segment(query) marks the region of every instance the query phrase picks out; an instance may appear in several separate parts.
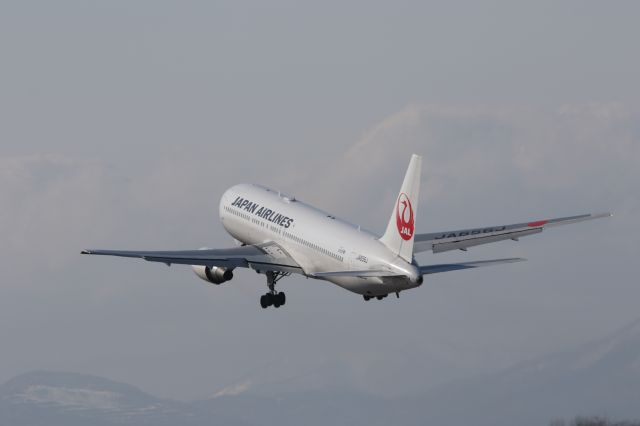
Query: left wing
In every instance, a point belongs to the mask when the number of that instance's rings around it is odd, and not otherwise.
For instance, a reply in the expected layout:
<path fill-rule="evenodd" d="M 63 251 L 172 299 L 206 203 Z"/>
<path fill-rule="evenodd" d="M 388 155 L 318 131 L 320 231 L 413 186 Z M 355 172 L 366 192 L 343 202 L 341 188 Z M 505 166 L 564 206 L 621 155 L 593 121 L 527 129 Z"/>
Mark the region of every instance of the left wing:
<path fill-rule="evenodd" d="M 460 230 L 456 231 L 448 231 L 415 235 L 414 248 L 414 253 L 431 250 L 435 253 L 458 249 L 465 250 L 469 247 L 510 239 L 516 241 L 521 237 L 539 233 L 549 227 L 580 222 L 588 220 L 611 216 L 611 213 L 603 213 L 601 214 L 587 214 L 569 217 L 535 221 L 509 225 L 493 226 L 481 228 Z"/>
<path fill-rule="evenodd" d="M 303 273 L 302 268 L 282 247 L 275 243 L 266 243 L 266 244 L 242 246 L 225 249 L 210 249 L 175 251 L 132 251 L 110 250 L 83 250 L 81 254 L 116 256 L 121 257 L 140 258 L 147 261 L 164 263 L 168 265 L 177 264 L 212 266 L 232 268 L 243 267 L 259 270 L 269 269 L 273 271 Z"/>

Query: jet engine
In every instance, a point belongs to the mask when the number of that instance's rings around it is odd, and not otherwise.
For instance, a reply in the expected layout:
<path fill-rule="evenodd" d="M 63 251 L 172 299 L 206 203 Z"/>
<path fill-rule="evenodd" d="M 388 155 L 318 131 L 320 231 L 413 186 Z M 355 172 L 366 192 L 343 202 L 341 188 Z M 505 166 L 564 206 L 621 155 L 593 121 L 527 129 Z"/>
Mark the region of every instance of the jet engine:
<path fill-rule="evenodd" d="M 192 268 L 195 274 L 201 279 L 210 283 L 218 285 L 224 282 L 229 281 L 233 278 L 233 274 L 232 270 L 222 267 L 218 267 L 214 266 L 212 267 L 200 265 L 192 265 Z"/>

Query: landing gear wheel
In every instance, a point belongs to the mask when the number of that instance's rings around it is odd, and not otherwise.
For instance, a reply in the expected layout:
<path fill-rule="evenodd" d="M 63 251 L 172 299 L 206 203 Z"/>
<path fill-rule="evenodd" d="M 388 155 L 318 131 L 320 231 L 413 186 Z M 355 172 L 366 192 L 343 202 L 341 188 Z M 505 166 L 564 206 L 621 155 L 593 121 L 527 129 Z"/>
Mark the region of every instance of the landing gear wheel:
<path fill-rule="evenodd" d="M 269 306 L 273 306 L 277 308 L 284 305 L 286 302 L 286 297 L 284 292 L 277 292 L 275 289 L 275 284 L 282 278 L 290 275 L 290 273 L 284 272 L 266 271 L 265 274 L 267 278 L 267 284 L 269 288 L 269 292 L 261 297 L 260 302 L 263 309 Z"/>
<path fill-rule="evenodd" d="M 387 297 L 388 295 L 389 294 L 386 294 L 382 295 L 363 295 L 364 300 L 367 301 L 376 298 L 374 299 L 381 300 Z"/>
<path fill-rule="evenodd" d="M 266 295 L 261 296 L 260 300 L 260 304 L 263 309 L 266 309 L 269 305 L 268 298 L 268 294 L 264 294 Z"/>

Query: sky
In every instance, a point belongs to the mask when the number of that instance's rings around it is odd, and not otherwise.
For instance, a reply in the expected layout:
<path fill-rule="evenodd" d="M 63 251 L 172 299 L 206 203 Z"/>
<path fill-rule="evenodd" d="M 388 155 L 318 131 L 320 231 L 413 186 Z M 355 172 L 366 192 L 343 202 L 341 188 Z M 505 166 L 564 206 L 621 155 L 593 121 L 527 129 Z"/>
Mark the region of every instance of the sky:
<path fill-rule="evenodd" d="M 316 2 L 22 1 L 0 0 L 0 300 L 1 382 L 33 368 L 90 373 L 131 383 L 160 396 L 192 400 L 216 394 L 344 387 L 387 396 L 412 394 L 455 379 L 492 371 L 598 337 L 640 317 L 635 263 L 640 239 L 637 211 L 640 207 L 640 57 L 637 52 L 639 3 L 632 1 L 446 2 Z M 279 284 L 289 301 L 283 309 L 261 310 L 257 301 L 266 290 L 264 278 L 250 271 L 237 271 L 232 282 L 210 287 L 184 267 L 79 255 L 83 248 L 180 249 L 234 245 L 217 220 L 219 198 L 227 187 L 240 182 L 256 182 L 279 189 L 375 232 L 382 233 L 412 153 L 424 156 L 417 231 L 429 232 L 613 210 L 614 218 L 554 229 L 534 237 L 451 253 L 418 255 L 421 264 L 520 256 L 529 262 L 428 277 L 422 287 L 374 304 L 328 283 L 291 276 Z"/>

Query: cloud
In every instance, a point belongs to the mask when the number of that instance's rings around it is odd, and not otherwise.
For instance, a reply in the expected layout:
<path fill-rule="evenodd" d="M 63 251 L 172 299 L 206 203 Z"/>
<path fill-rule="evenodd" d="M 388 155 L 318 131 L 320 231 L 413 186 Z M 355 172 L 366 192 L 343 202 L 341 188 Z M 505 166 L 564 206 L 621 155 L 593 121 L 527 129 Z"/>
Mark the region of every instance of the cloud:
<path fill-rule="evenodd" d="M 420 208 L 428 208 L 429 216 L 441 217 L 449 206 L 455 210 L 471 204 L 489 214 L 493 209 L 491 202 L 503 207 L 516 202 L 514 210 L 532 209 L 534 213 L 591 206 L 595 209 L 615 208 L 618 214 L 627 214 L 639 205 L 634 185 L 640 180 L 640 134 L 638 114 L 618 103 L 590 103 L 561 106 L 555 110 L 497 107 L 451 106 L 412 104 L 373 125 L 331 165 L 317 165 L 312 158 L 282 168 L 271 181 L 293 174 L 299 175 L 296 193 L 302 198 L 381 231 L 388 215 L 410 155 L 416 152 L 424 157 Z M 0 230 L 4 238 L 5 255 L 39 254 L 52 265 L 91 242 L 109 242 L 114 233 L 125 244 L 154 239 L 160 244 L 180 238 L 191 241 L 204 231 L 186 228 L 183 221 L 197 218 L 196 223 L 209 224 L 217 214 L 217 201 L 227 185 L 246 179 L 238 176 L 232 161 L 217 161 L 213 172 L 210 160 L 216 158 L 217 147 L 157 154 L 138 173 L 126 173 L 100 160 L 45 154 L 0 158 Z M 548 201 L 563 198 L 563 205 L 541 208 L 541 197 Z M 261 180 L 256 171 L 247 178 Z M 205 235 L 200 242 L 205 243 L 212 238 Z M 269 163 L 255 159 L 256 164 Z"/>
<path fill-rule="evenodd" d="M 535 335 L 540 322 L 547 324 L 570 315 L 577 320 L 571 338 L 591 335 L 594 321 L 602 330 L 616 326 L 625 309 L 611 309 L 634 299 L 616 291 L 583 292 L 576 302 L 576 288 L 596 287 L 608 269 L 626 278 L 632 276 L 630 256 L 640 242 L 635 213 L 640 207 L 636 186 L 640 177 L 638 113 L 620 103 L 565 105 L 553 110 L 487 106 L 411 104 L 373 125 L 329 163 L 322 163 L 311 154 L 273 167 L 273 157 L 248 155 L 241 147 L 221 154 L 218 146 L 150 152 L 146 162 L 122 170 L 117 162 L 53 154 L 0 157 L 0 230 L 5 241 L 0 250 L 4 272 L 2 315 L 12 322 L 20 321 L 20 332 L 7 328 L 5 339 L 14 343 L 8 366 L 42 367 L 43 343 L 62 339 L 69 347 L 59 346 L 59 361 L 44 366 L 68 370 L 81 361 L 89 373 L 133 375 L 170 391 L 155 372 L 166 371 L 180 358 L 192 367 L 174 371 L 172 381 L 182 381 L 181 389 L 198 388 L 187 392 L 208 394 L 216 379 L 228 383 L 258 360 L 251 355 L 259 348 L 272 358 L 281 358 L 280 346 L 300 363 L 280 375 L 289 377 L 316 370 L 318 365 L 340 365 L 339 374 L 322 373 L 294 383 L 337 383 L 342 380 L 364 390 L 384 394 L 408 392 L 427 383 L 441 383 L 459 375 L 490 368 L 557 344 L 561 337 Z M 488 282 L 489 273 L 470 274 L 460 282 L 473 282 L 475 288 L 446 285 L 463 276 L 437 277 L 445 286 L 424 288 L 400 300 L 402 307 L 391 304 L 358 306 L 340 289 L 327 290 L 298 279 L 297 309 L 286 311 L 297 320 L 278 325 L 287 331 L 265 341 L 258 326 L 264 319 L 262 311 L 247 311 L 231 330 L 218 319 L 237 315 L 235 301 L 258 296 L 259 277 L 247 273 L 228 287 L 202 290 L 188 271 L 130 263 L 80 258 L 78 250 L 94 245 L 117 248 L 182 248 L 232 244 L 217 222 L 218 200 L 225 188 L 239 181 L 282 182 L 295 189 L 295 196 L 376 231 L 383 231 L 411 153 L 421 154 L 424 160 L 418 231 L 465 226 L 480 226 L 595 210 L 615 210 L 615 220 L 588 231 L 573 249 L 579 251 L 597 245 L 597 253 L 585 252 L 562 287 L 558 274 L 547 282 L 524 287 L 537 276 L 509 269 L 500 272 L 501 282 Z M 537 241 L 552 247 L 555 233 L 515 245 L 479 249 L 470 254 L 475 259 L 487 258 L 495 248 L 501 255 L 531 255 Z M 603 295 L 610 298 L 599 317 L 582 313 L 574 305 L 600 303 Z M 238 392 L 261 387 L 261 378 L 251 377 L 220 392 Z M 122 353 L 128 367 L 113 360 L 112 371 L 101 370 L 104 351 Z M 510 280 L 519 284 L 518 290 L 484 294 Z M 229 370 L 209 370 L 210 355 L 214 353 Z M 182 353 L 161 355 L 168 342 L 179 341 Z M 27 358 L 21 346 L 24 333 L 34 335 Z M 545 250 L 545 268 L 552 269 L 557 250 Z M 91 341 L 94 348 L 77 348 L 77 334 Z M 433 295 L 441 301 L 455 300 L 455 310 L 433 301 L 424 306 Z M 598 261 L 598 270 L 587 273 L 578 266 Z M 393 311 L 394 321 L 377 322 L 385 310 Z M 296 336 L 303 343 L 289 352 L 289 336 Z M 504 317 L 516 310 L 518 319 L 505 324 Z M 362 331 L 356 340 L 346 323 Z M 117 265 L 117 273 L 104 273 L 107 265 Z M 487 305 L 500 311 L 483 317 Z M 376 343 L 382 334 L 388 343 L 383 349 Z M 325 303 L 332 305 L 332 316 L 326 316 Z M 552 299 L 544 290 L 556 285 Z M 238 349 L 237 334 L 243 335 L 242 349 Z M 609 226 L 609 235 L 596 230 Z M 182 280 L 194 287 L 180 287 Z M 527 253 L 515 252 L 526 245 Z M 142 304 L 146 321 L 140 319 Z M 141 343 L 140 332 L 149 337 Z"/>
<path fill-rule="evenodd" d="M 35 258 L 40 265 L 59 266 L 80 241 L 81 237 L 90 233 L 108 235 L 122 218 L 112 214 L 122 195 L 118 193 L 123 185 L 106 166 L 96 161 L 81 160 L 52 154 L 33 154 L 35 155 L 7 157 L 0 158 L 0 202 L 3 207 L 0 213 L 0 228 L 4 241 L 2 249 L 4 259 L 11 259 L 10 263 L 24 259 L 32 263 Z"/>
<path fill-rule="evenodd" d="M 236 396 L 246 392 L 253 386 L 251 380 L 248 380 L 228 386 L 215 393 L 212 397 L 216 398 L 224 396 Z"/>
<path fill-rule="evenodd" d="M 177 234 L 191 238 L 201 236 L 201 243 L 211 238 L 211 228 L 217 217 L 218 198 L 224 189 L 225 182 L 211 172 L 209 152 L 201 156 L 199 152 L 178 151 L 157 153 L 149 163 L 141 166 L 140 170 L 123 170 L 115 163 L 94 158 L 75 157 L 56 154 L 39 154 L 0 157 L 0 229 L 4 242 L 0 250 L 6 263 L 25 262 L 32 264 L 35 258 L 41 266 L 58 268 L 77 258 L 79 250 L 91 244 L 122 244 L 129 247 L 139 245 L 155 238 L 158 245 L 175 239 Z M 218 174 L 229 173 L 230 165 L 221 165 L 214 170 Z M 186 221 L 196 218 L 194 228 L 183 226 Z M 203 233 L 205 220 L 210 227 Z"/>
<path fill-rule="evenodd" d="M 533 213 L 561 213 L 572 208 L 615 208 L 628 211 L 639 203 L 633 183 L 640 181 L 640 134 L 637 113 L 619 103 L 589 103 L 562 106 L 552 111 L 519 107 L 455 106 L 412 104 L 382 120 L 366 131 L 359 140 L 345 150 L 345 156 L 325 173 L 327 180 L 311 182 L 311 193 L 318 192 L 318 197 L 353 218 L 369 212 L 368 225 L 376 223 L 378 232 L 382 229 L 411 154 L 417 153 L 423 156 L 421 208 L 429 206 L 429 214 L 435 214 L 439 204 L 457 209 L 471 205 L 491 213 L 491 202 L 501 206 L 514 205 L 515 214 L 528 209 Z M 556 199 L 564 202 L 554 207 L 548 202 Z"/>

